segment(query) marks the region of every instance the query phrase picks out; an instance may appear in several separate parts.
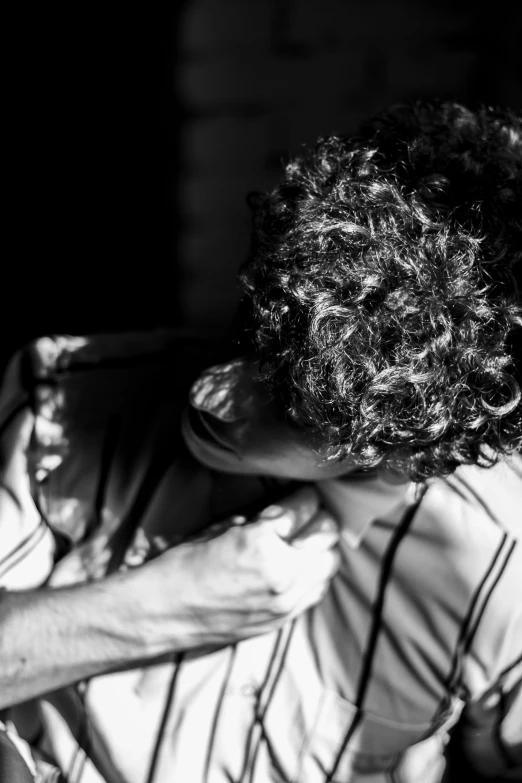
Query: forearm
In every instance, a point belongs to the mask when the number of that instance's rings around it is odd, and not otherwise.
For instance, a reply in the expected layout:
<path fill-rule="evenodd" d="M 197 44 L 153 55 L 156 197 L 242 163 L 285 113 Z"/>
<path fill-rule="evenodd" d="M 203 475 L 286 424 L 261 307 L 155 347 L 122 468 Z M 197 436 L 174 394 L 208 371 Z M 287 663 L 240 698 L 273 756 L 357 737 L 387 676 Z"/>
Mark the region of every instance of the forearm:
<path fill-rule="evenodd" d="M 49 587 L 33 591 L 0 593 L 0 709 L 91 676 L 136 665 L 179 651 L 224 645 L 274 630 L 321 600 L 340 561 L 334 548 L 338 538 L 335 521 L 319 507 L 319 496 L 307 487 L 286 498 L 284 507 L 274 517 L 274 507 L 269 507 L 266 519 L 261 511 L 257 520 L 245 525 L 231 524 L 200 541 L 189 541 L 171 548 L 141 566 L 95 581 L 68 587 Z M 299 545 L 287 543 L 284 538 L 299 532 Z"/>
<path fill-rule="evenodd" d="M 82 679 L 165 654 L 175 648 L 176 618 L 173 614 L 167 620 L 146 569 L 135 569 L 97 582 L 65 588 L 0 593 L 0 708 L 20 702 Z"/>

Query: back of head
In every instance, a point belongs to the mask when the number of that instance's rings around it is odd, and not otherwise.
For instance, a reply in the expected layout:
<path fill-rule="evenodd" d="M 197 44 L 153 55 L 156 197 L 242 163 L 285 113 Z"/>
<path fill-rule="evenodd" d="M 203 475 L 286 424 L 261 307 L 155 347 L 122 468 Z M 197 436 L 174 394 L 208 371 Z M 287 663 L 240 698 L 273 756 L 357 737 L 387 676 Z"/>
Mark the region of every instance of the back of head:
<path fill-rule="evenodd" d="M 514 337 L 522 323 L 522 313 L 513 271 L 522 257 L 522 122 L 512 111 L 488 108 L 472 111 L 456 103 L 417 103 L 393 107 L 364 125 L 356 136 L 327 136 L 288 162 L 281 182 L 273 191 L 249 198 L 254 215 L 251 249 L 240 274 L 243 296 L 242 348 L 259 358 L 261 379 L 290 421 L 318 436 L 331 460 L 351 455 L 365 468 L 390 462 L 416 480 L 449 473 L 462 463 L 490 464 L 498 455 L 518 448 L 522 440 L 520 391 L 512 361 Z"/>

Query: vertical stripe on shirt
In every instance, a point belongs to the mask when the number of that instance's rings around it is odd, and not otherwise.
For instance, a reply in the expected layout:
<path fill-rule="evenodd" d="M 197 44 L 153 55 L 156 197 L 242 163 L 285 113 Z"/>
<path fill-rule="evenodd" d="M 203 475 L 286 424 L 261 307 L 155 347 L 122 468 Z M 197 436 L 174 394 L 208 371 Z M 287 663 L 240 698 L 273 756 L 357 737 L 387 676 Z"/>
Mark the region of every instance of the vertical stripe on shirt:
<path fill-rule="evenodd" d="M 245 745 L 245 752 L 243 765 L 237 783 L 244 783 L 249 770 L 253 764 L 251 760 L 256 755 L 259 745 L 261 734 L 260 718 L 264 717 L 268 704 L 261 706 L 265 694 L 270 687 L 269 702 L 273 694 L 274 685 L 281 673 L 295 623 L 294 620 L 289 627 L 283 627 L 277 634 L 263 682 L 259 690 L 252 720 L 248 733 Z M 273 680 L 274 671 L 277 672 Z"/>
<path fill-rule="evenodd" d="M 503 564 L 500 570 L 500 576 L 508 560 L 501 557 L 510 546 L 509 536 L 504 532 L 500 543 L 495 552 L 490 563 L 478 585 L 472 597 L 462 625 L 452 658 L 451 666 L 445 682 L 446 692 L 443 701 L 454 691 L 461 674 L 463 659 L 475 634 L 477 627 L 477 618 L 481 617 L 489 597 L 498 580 L 494 578 L 500 563 Z M 493 577 L 493 587 L 487 588 Z M 508 553 L 511 554 L 512 548 Z"/>
<path fill-rule="evenodd" d="M 159 725 L 149 767 L 149 771 L 146 779 L 146 783 L 154 783 L 162 744 L 165 737 L 165 730 L 175 697 L 176 686 L 181 669 L 184 657 L 184 653 L 179 653 L 174 656 L 173 664 L 173 669 L 168 688 L 164 706 Z"/>
<path fill-rule="evenodd" d="M 379 580 L 378 592 L 372 612 L 372 621 L 366 649 L 363 659 L 361 672 L 354 704 L 357 710 L 350 726 L 342 742 L 331 770 L 325 779 L 325 783 L 332 783 L 335 774 L 345 751 L 362 717 L 362 707 L 371 677 L 373 661 L 382 624 L 382 617 L 387 588 L 390 580 L 394 561 L 399 547 L 409 530 L 422 499 L 426 493 L 426 487 L 420 498 L 410 508 L 393 534 L 383 559 L 383 563 Z"/>
<path fill-rule="evenodd" d="M 114 543 L 114 547 L 107 568 L 107 573 L 112 573 L 120 568 L 144 513 L 153 496 L 155 491 L 163 478 L 169 467 L 168 455 L 153 453 L 131 509 L 126 518 L 122 520 L 119 532 L 119 537 Z"/>
<path fill-rule="evenodd" d="M 237 649 L 237 643 L 229 648 L 229 659 L 223 681 L 216 704 L 207 748 L 203 779 L 204 783 L 209 783 L 209 778 L 214 744 L 222 707 L 234 665 Z"/>
<path fill-rule="evenodd" d="M 74 688 L 75 693 L 82 703 L 82 708 L 79 713 L 80 721 L 80 725 L 78 735 L 76 752 L 74 754 L 66 776 L 67 783 L 80 783 L 86 766 L 87 757 L 91 752 L 91 742 L 89 715 L 85 707 L 85 702 L 90 680 L 84 681 L 84 690 L 80 691 L 79 685 Z"/>
<path fill-rule="evenodd" d="M 238 779 L 238 783 L 243 783 L 249 767 L 249 763 L 255 729 L 257 724 L 256 721 L 256 716 L 262 693 L 270 681 L 273 668 L 277 659 L 279 650 L 283 643 L 284 628 L 278 632 L 266 671 L 264 681 L 260 688 L 257 698 L 257 703 L 254 712 L 254 717 L 248 733 L 245 745 L 245 755 L 242 770 Z"/>
<path fill-rule="evenodd" d="M 522 654 L 517 658 L 516 658 L 514 662 L 504 669 L 499 676 L 499 680 L 501 680 L 505 677 L 514 669 L 519 665 L 522 664 Z"/>
<path fill-rule="evenodd" d="M 253 783 L 254 779 L 256 764 L 262 741 L 266 736 L 264 725 L 264 719 L 273 697 L 285 665 L 288 652 L 296 624 L 296 619 L 291 621 L 287 636 L 277 669 L 269 691 L 263 708 L 260 707 L 263 693 L 260 694 L 260 699 L 258 703 L 254 720 L 259 727 L 257 739 L 252 758 L 249 783 Z"/>
<path fill-rule="evenodd" d="M 500 563 L 496 575 L 485 596 L 480 609 L 474 623 L 474 625 L 469 634 L 464 647 L 464 654 L 466 654 L 469 650 L 476 634 L 481 620 L 490 598 L 493 593 L 506 569 L 507 565 L 516 546 L 516 542 L 511 540 L 509 548 L 503 559 Z"/>

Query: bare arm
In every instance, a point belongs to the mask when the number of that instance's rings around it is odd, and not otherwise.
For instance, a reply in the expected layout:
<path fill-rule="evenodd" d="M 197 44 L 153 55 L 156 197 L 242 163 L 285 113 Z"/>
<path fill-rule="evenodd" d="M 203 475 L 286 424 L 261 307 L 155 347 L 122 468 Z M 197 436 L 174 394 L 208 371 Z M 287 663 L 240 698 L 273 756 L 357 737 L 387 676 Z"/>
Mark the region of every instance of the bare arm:
<path fill-rule="evenodd" d="M 97 581 L 70 587 L 0 593 L 0 708 L 12 705 L 87 677 L 125 667 L 175 651 L 210 645 L 221 645 L 271 630 L 320 600 L 339 563 L 333 547 L 338 539 L 333 520 L 321 509 L 314 489 L 306 488 L 285 501 L 285 507 L 267 509 L 251 524 L 232 526 L 211 539 L 188 542 L 165 552 L 145 565 Z M 285 539 L 305 526 L 299 542 L 287 543 Z"/>
<path fill-rule="evenodd" d="M 152 619 L 145 617 L 147 603 L 141 594 L 141 574 L 128 572 L 114 575 L 102 581 L 65 588 L 0 593 L 0 709 L 76 681 L 140 659 L 165 652 L 145 631 Z"/>

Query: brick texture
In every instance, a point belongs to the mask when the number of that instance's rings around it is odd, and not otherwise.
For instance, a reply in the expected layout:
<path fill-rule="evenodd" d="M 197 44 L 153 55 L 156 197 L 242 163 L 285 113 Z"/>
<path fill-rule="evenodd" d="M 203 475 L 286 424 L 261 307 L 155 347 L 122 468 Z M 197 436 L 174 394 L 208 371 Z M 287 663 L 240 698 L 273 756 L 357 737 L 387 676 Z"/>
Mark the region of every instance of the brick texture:
<path fill-rule="evenodd" d="M 461 0 L 456 2 L 403 0 L 392 3 L 385 0 L 290 0 L 192 0 L 186 4 L 179 28 L 176 86 L 184 117 L 180 133 L 180 167 L 176 184 L 176 200 L 180 223 L 177 248 L 183 322 L 221 328 L 228 323 L 238 298 L 234 277 L 248 245 L 249 217 L 244 198 L 249 190 L 268 187 L 275 181 L 289 152 L 325 133 L 354 129 L 360 120 L 391 102 L 416 97 L 452 97 L 469 103 L 514 101 L 520 94 L 520 79 L 515 70 L 517 13 L 500 7 L 496 16 L 482 20 L 475 4 Z"/>

